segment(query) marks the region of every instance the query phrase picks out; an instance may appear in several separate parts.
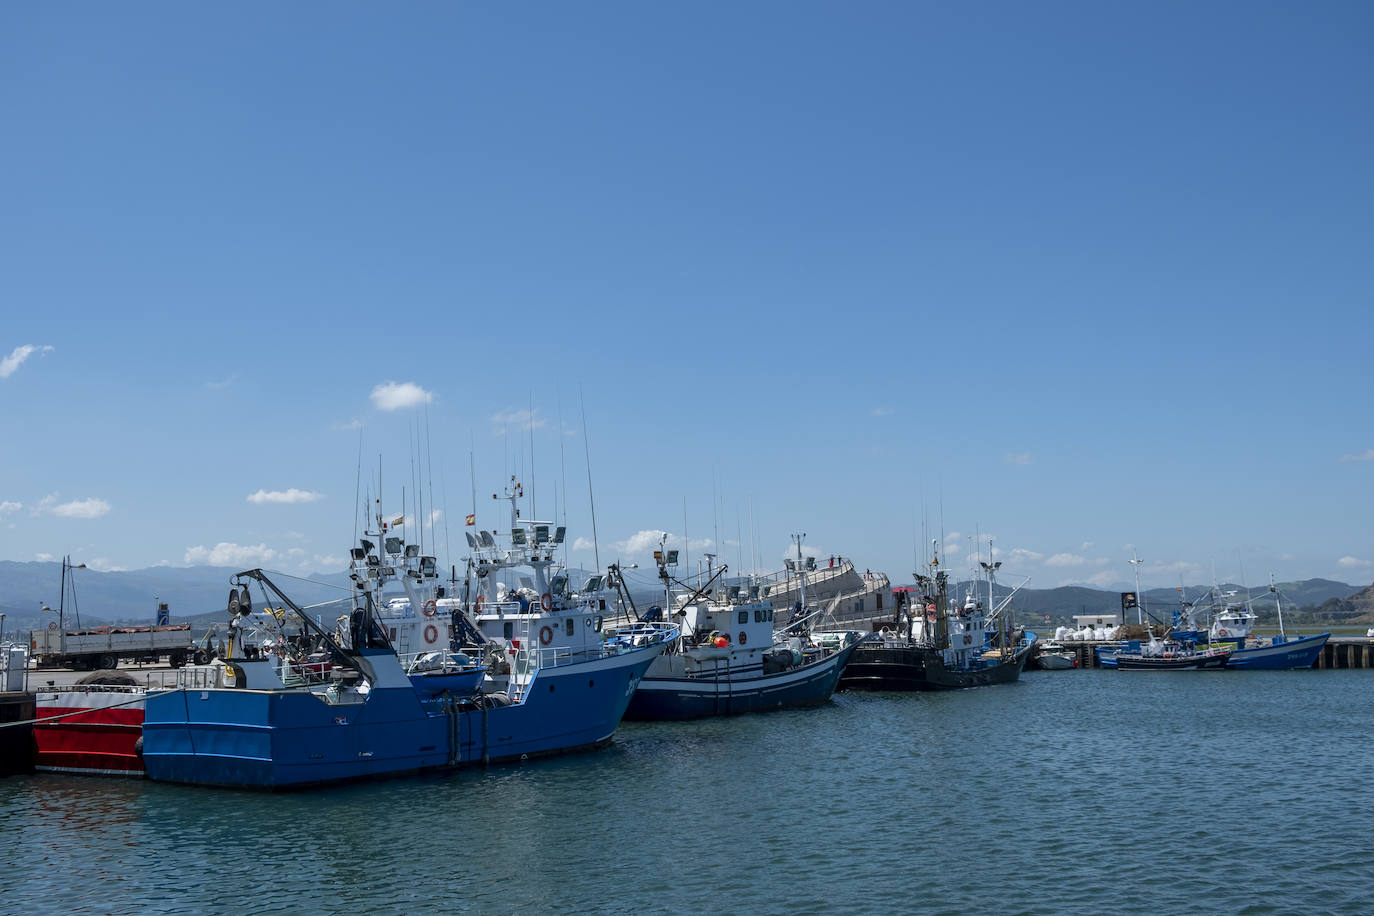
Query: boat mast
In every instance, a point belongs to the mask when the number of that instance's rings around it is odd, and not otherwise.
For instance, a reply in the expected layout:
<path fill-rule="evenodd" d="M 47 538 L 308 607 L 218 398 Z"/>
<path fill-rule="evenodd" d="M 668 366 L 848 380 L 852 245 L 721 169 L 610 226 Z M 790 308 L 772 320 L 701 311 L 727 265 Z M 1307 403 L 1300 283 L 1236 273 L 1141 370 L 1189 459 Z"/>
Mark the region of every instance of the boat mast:
<path fill-rule="evenodd" d="M 1286 642 L 1286 634 L 1282 614 L 1280 597 L 1274 582 L 1272 571 L 1270 577 L 1269 591 L 1274 595 L 1278 617 L 1279 628 L 1280 632 L 1280 642 Z"/>
<path fill-rule="evenodd" d="M 1134 567 L 1136 590 L 1136 601 L 1138 624 L 1143 624 L 1143 595 L 1140 590 L 1139 567 L 1145 561 L 1137 556 L 1134 546 L 1132 547 L 1133 553 L 1133 558 L 1129 561 Z"/>

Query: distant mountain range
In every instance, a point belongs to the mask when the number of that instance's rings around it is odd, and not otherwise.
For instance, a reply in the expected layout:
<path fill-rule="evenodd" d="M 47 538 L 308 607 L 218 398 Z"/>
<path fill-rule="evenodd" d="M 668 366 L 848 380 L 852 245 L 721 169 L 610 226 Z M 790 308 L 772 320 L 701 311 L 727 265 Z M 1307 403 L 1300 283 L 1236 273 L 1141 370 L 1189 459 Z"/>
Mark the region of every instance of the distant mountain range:
<path fill-rule="evenodd" d="M 77 603 L 74 610 L 69 599 L 66 613 L 70 625 L 79 613 L 82 624 L 121 622 L 153 623 L 157 600 L 168 602 L 173 621 L 217 621 L 224 613 L 230 579 L 237 569 L 229 567 L 167 567 L 115 572 L 75 570 Z M 4 613 L 6 634 L 45 626 L 57 616 L 39 611 L 44 604 L 57 610 L 61 572 L 60 563 L 0 561 L 0 613 Z M 1075 586 L 1048 589 L 1021 589 L 1012 604 L 1017 614 L 1050 614 L 1058 620 L 1076 614 L 1120 610 L 1120 592 Z M 1334 599 L 1339 607 L 1364 606 L 1374 592 L 1324 578 L 1277 584 L 1286 607 L 1312 609 Z M 270 574 L 281 587 L 300 605 L 316 604 L 345 596 L 350 585 L 346 572 L 314 573 L 301 577 Z M 633 601 L 641 605 L 657 602 L 662 595 L 652 570 L 625 570 Z M 1172 587 L 1145 591 L 1144 605 L 1158 616 L 1165 616 L 1178 606 L 1181 591 Z M 1251 590 L 1257 612 L 1273 609 L 1273 601 L 1265 586 Z M 1181 595 L 1193 601 L 1207 590 L 1202 586 L 1188 586 Z M 577 587 L 591 572 L 574 568 L 568 575 Z M 962 597 L 972 584 L 965 582 L 954 585 L 952 594 Z M 1243 586 L 1228 584 L 1220 588 L 1235 591 L 1240 599 L 1247 595 Z M 1011 589 L 999 584 L 995 592 L 999 602 Z M 986 584 L 975 586 L 985 595 Z"/>
<path fill-rule="evenodd" d="M 1051 589 L 1022 589 L 1016 593 L 1012 606 L 1018 614 L 1050 615 L 1057 619 L 1079 614 L 1121 611 L 1121 591 L 1108 591 L 1082 586 L 1065 586 Z M 1332 599 L 1346 599 L 1361 592 L 1359 587 L 1328 579 L 1316 578 L 1275 584 L 1286 610 L 1312 609 Z M 1142 601 L 1144 607 L 1158 618 L 1167 619 L 1183 600 L 1196 601 L 1203 597 L 1210 587 L 1194 585 L 1180 588 L 1160 588 L 1143 590 Z M 1261 614 L 1274 610 L 1275 601 L 1267 586 L 1249 589 L 1248 596 L 1255 611 Z M 952 594 L 962 596 L 971 588 L 976 588 L 978 595 L 986 597 L 987 583 L 972 583 L 965 581 L 952 586 Z M 1217 587 L 1222 593 L 1235 592 L 1230 601 L 1244 601 L 1247 597 L 1247 587 L 1225 582 Z M 996 601 L 1001 601 L 1012 589 L 998 584 L 995 590 Z"/>

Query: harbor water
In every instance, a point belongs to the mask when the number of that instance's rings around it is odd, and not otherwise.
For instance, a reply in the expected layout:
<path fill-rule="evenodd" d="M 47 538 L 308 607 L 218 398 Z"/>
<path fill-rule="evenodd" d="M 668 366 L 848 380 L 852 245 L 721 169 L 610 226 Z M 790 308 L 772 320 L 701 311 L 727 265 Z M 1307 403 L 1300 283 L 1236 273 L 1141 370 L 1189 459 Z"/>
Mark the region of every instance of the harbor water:
<path fill-rule="evenodd" d="M 1026 673 L 1018 684 L 939 694 L 839 694 L 824 708 L 681 723 L 625 723 L 605 750 L 518 765 L 283 794 L 212 790 L 133 781 L 41 775 L 0 779 L 0 808 L 8 839 L 0 892 L 9 913 L 140 913 L 677 912 L 1182 913 L 1365 913 L 1374 876 L 1374 834 L 1362 802 L 1374 779 L 1374 733 L 1369 726 L 1374 679 L 1362 671 L 1172 673 L 1068 671 Z"/>

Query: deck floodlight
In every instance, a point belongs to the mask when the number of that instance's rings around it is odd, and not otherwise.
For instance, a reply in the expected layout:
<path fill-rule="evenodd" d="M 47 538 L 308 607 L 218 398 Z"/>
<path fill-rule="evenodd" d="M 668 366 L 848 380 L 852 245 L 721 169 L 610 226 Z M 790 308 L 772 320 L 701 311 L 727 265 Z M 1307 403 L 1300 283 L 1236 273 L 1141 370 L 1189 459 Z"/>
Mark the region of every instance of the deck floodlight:
<path fill-rule="evenodd" d="M 554 541 L 556 544 L 560 544 L 564 542 L 566 533 L 566 526 L 557 526 L 554 535 Z"/>
<path fill-rule="evenodd" d="M 536 525 L 534 528 L 534 542 L 537 544 L 543 544 L 549 541 L 549 525 Z"/>
<path fill-rule="evenodd" d="M 784 559 L 784 563 L 786 571 L 795 571 L 795 564 L 793 560 L 789 558 Z"/>
<path fill-rule="evenodd" d="M 511 529 L 511 541 L 513 546 L 524 546 L 527 542 L 525 529 L 518 527 Z"/>
<path fill-rule="evenodd" d="M 419 555 L 419 546 L 412 544 L 405 546 L 405 558 L 412 559 Z"/>
<path fill-rule="evenodd" d="M 470 548 L 476 549 L 478 547 L 478 543 L 471 532 L 465 532 L 466 537 Z"/>
<path fill-rule="evenodd" d="M 405 545 L 401 538 L 393 537 L 387 537 L 385 540 L 385 549 L 388 554 L 393 555 L 398 555 L 402 553 Z"/>
<path fill-rule="evenodd" d="M 495 546 L 495 542 L 493 536 L 488 532 L 483 529 L 480 533 L 480 540 L 483 547 L 491 548 Z"/>
<path fill-rule="evenodd" d="M 674 566 L 678 565 L 679 559 L 679 550 L 667 550 L 667 565 Z"/>

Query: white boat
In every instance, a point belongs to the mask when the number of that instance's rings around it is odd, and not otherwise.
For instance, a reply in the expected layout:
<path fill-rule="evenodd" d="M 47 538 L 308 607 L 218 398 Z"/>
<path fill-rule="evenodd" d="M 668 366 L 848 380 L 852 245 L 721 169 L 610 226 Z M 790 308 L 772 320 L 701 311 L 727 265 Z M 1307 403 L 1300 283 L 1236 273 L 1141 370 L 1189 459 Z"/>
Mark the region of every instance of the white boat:
<path fill-rule="evenodd" d="M 1042 670 L 1064 670 L 1078 667 L 1077 653 L 1056 642 L 1049 642 L 1042 645 L 1038 654 L 1035 658 L 1036 667 Z"/>

